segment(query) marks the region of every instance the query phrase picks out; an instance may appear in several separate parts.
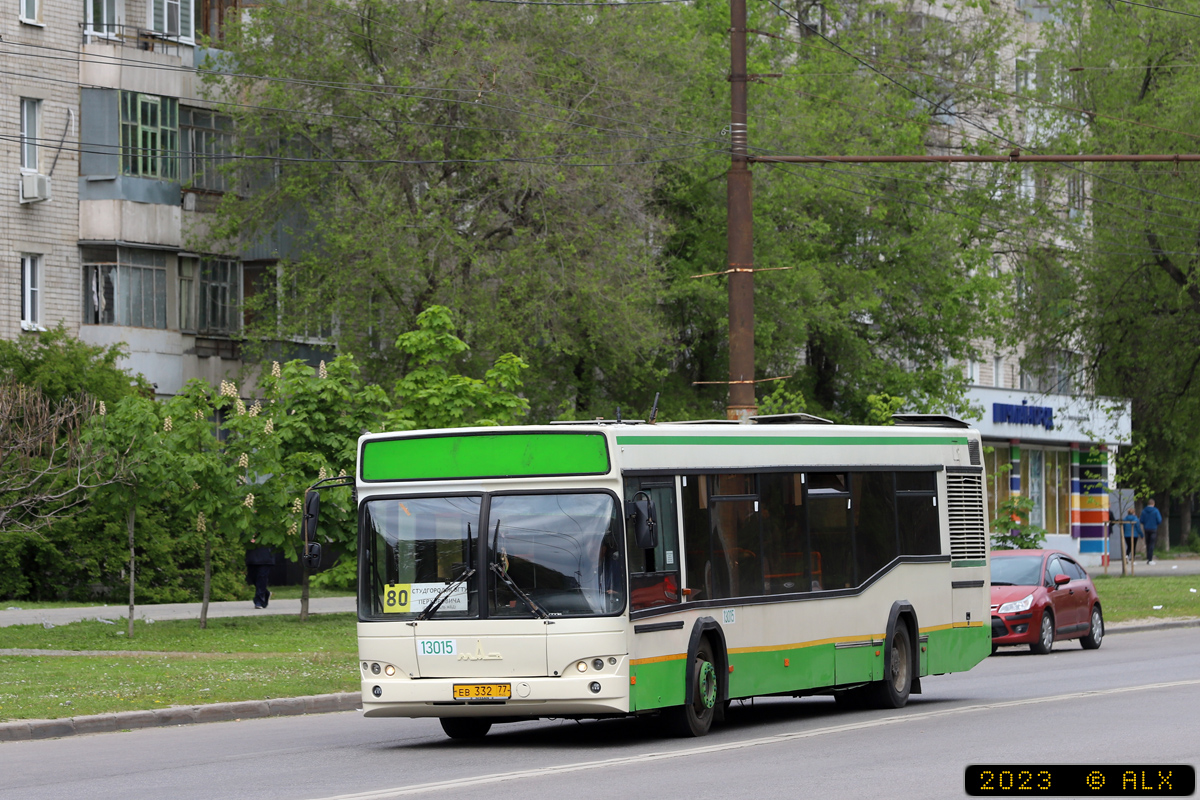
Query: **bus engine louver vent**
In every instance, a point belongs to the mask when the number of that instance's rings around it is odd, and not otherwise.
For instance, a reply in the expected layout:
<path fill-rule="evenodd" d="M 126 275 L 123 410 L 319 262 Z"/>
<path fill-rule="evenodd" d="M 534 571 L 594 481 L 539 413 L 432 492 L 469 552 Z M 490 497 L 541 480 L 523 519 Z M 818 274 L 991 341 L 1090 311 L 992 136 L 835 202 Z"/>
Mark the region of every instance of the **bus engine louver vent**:
<path fill-rule="evenodd" d="M 979 474 L 948 473 L 947 478 L 947 507 L 948 511 L 952 561 L 971 560 L 985 560 L 987 553 L 987 531 L 983 498 L 983 476 Z"/>
<path fill-rule="evenodd" d="M 968 446 L 969 462 L 971 466 L 981 466 L 980 447 L 979 441 L 974 439 L 968 439 Z"/>

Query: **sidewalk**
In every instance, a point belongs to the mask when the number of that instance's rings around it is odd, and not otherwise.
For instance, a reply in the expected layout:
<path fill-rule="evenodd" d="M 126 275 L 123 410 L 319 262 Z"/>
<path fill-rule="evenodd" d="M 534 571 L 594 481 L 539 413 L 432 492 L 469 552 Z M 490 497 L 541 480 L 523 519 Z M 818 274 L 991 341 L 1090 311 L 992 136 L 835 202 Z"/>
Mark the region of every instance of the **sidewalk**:
<path fill-rule="evenodd" d="M 114 622 L 127 617 L 128 605 L 114 605 L 86 607 L 35 609 L 19 609 L 20 602 L 13 602 L 0 610 L 0 627 L 47 623 L 58 626 L 80 621 L 100 619 Z M 208 612 L 208 618 L 273 615 L 300 615 L 300 599 L 285 600 L 272 600 L 267 609 L 255 609 L 251 601 L 232 601 L 210 602 Z M 135 619 L 159 621 L 200 618 L 201 603 L 174 603 L 135 606 Z M 352 597 L 310 598 L 309 613 L 353 613 L 356 608 L 356 598 Z"/>
<path fill-rule="evenodd" d="M 1158 558 L 1154 565 L 1148 565 L 1145 560 L 1145 554 L 1144 547 L 1140 547 L 1133 567 L 1133 573 L 1134 577 L 1145 576 L 1200 575 L 1200 556 L 1192 557 L 1179 557 L 1172 559 L 1166 559 Z M 1107 570 L 1107 575 L 1120 577 L 1122 566 L 1119 552 L 1114 551 L 1111 556 L 1111 561 Z M 1106 574 L 1103 567 L 1090 567 L 1086 569 L 1092 577 L 1101 576 Z"/>

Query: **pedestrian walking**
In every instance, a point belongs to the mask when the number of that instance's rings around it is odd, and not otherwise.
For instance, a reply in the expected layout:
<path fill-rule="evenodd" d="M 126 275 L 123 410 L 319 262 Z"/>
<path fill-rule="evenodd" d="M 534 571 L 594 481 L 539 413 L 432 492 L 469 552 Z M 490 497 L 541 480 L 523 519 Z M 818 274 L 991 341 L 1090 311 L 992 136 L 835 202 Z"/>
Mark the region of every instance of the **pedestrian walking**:
<path fill-rule="evenodd" d="M 1131 505 L 1126 511 L 1126 513 L 1121 522 L 1125 544 L 1125 554 L 1131 561 L 1136 543 L 1136 539 L 1142 538 L 1142 529 L 1140 519 L 1134 512 L 1134 508 Z"/>
<path fill-rule="evenodd" d="M 1145 535 L 1147 554 L 1147 564 L 1152 565 L 1156 563 L 1154 559 L 1154 550 L 1156 542 L 1157 530 L 1163 519 L 1161 514 L 1155 506 L 1155 500 L 1152 498 L 1147 500 L 1140 517 L 1140 523 Z"/>
<path fill-rule="evenodd" d="M 275 562 L 274 554 L 270 548 L 265 546 L 258 546 L 248 551 L 246 557 L 248 575 L 255 587 L 254 607 L 258 609 L 266 608 L 270 598 L 268 583 L 271 570 Z M 256 539 L 251 539 L 251 545 L 256 544 Z"/>

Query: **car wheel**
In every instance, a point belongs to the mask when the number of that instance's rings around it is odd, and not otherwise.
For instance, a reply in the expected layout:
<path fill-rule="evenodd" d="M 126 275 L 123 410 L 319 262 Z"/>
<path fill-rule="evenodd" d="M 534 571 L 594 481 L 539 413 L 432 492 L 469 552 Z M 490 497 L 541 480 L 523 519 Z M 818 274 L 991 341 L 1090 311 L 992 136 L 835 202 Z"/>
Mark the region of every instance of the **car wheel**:
<path fill-rule="evenodd" d="M 1038 640 L 1030 645 L 1031 652 L 1041 655 L 1048 654 L 1052 650 L 1055 635 L 1053 614 L 1047 607 L 1042 613 L 1039 636 Z"/>
<path fill-rule="evenodd" d="M 1091 614 L 1091 625 L 1089 631 L 1080 641 L 1083 648 L 1092 650 L 1097 649 L 1101 646 L 1104 634 L 1104 624 L 1101 609 L 1099 605 L 1094 605 Z"/>
<path fill-rule="evenodd" d="M 485 718 L 440 718 L 441 725 L 446 735 L 453 739 L 467 740 L 483 738 L 489 731 L 492 723 Z"/>
<path fill-rule="evenodd" d="M 702 640 L 692 663 L 693 687 L 692 696 L 686 704 L 668 709 L 664 715 L 671 730 L 677 735 L 684 737 L 699 737 L 707 734 L 713 722 L 719 694 L 719 679 L 712 654 L 707 640 Z"/>

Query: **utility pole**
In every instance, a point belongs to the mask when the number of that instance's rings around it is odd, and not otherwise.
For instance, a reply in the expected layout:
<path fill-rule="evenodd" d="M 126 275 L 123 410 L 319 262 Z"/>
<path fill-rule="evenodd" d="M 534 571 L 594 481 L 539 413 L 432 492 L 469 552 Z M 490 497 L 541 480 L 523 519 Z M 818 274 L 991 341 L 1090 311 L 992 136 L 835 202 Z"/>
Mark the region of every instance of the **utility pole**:
<path fill-rule="evenodd" d="M 741 420 L 755 414 L 754 298 L 752 220 L 752 174 L 749 167 L 747 119 L 747 21 L 746 0 L 730 0 L 731 18 L 731 66 L 729 78 L 731 86 L 731 164 L 727 176 L 727 224 L 729 355 L 729 388 L 727 418 Z"/>

